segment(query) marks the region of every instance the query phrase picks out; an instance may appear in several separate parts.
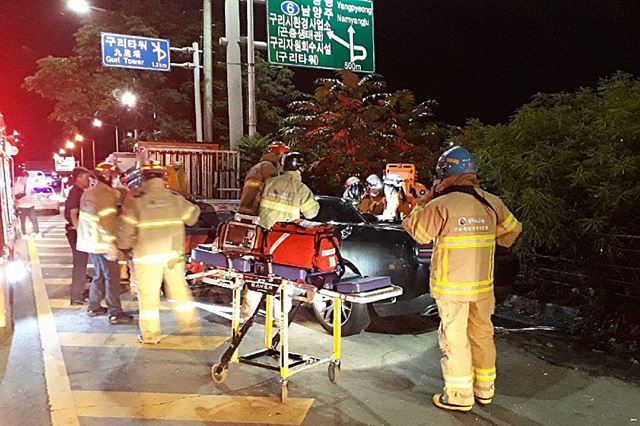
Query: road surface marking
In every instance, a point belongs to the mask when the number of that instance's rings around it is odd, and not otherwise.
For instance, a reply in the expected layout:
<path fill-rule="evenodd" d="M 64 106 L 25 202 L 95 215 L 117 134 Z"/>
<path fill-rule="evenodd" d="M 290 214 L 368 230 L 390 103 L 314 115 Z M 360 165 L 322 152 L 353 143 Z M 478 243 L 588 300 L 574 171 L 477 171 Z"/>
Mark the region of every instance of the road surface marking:
<path fill-rule="evenodd" d="M 155 345 L 144 345 L 138 342 L 136 334 L 77 333 L 59 332 L 58 335 L 61 346 L 78 347 L 117 347 L 143 349 L 189 350 L 214 350 L 230 338 L 226 336 L 180 336 L 168 335 L 164 336 L 160 343 Z"/>
<path fill-rule="evenodd" d="M 68 242 L 67 244 L 49 243 L 43 241 L 45 240 L 41 240 L 37 242 L 36 243 L 38 248 L 65 248 L 69 249 L 70 248 Z"/>
<path fill-rule="evenodd" d="M 71 285 L 71 278 L 44 278 L 44 284 L 47 285 Z"/>
<path fill-rule="evenodd" d="M 86 309 L 88 305 L 71 305 L 69 299 L 49 299 L 49 304 L 51 308 L 64 309 Z M 121 302 L 123 309 L 128 310 L 138 310 L 139 305 L 137 301 L 122 300 Z M 161 302 L 160 310 L 171 310 L 170 304 L 165 302 Z M 71 284 L 68 281 L 67 284 Z"/>
<path fill-rule="evenodd" d="M 52 263 L 41 263 L 40 266 L 42 268 L 59 268 L 70 269 L 74 268 L 72 264 Z M 91 264 L 87 264 L 87 268 L 92 268 L 95 267 Z"/>
<path fill-rule="evenodd" d="M 294 425 L 300 425 L 304 420 L 313 402 L 311 398 L 288 398 L 287 403 L 281 403 L 278 397 L 261 397 L 218 395 L 118 392 L 82 391 L 74 391 L 79 416 L 88 417 L 121 418 L 174 421 L 180 420 L 219 423 L 248 423 Z"/>
<path fill-rule="evenodd" d="M 47 301 L 48 297 L 44 283 L 35 241 L 29 240 L 28 246 L 33 287 L 35 299 L 38 325 L 43 353 L 44 367 L 47 390 L 49 400 L 52 426 L 79 426 L 79 422 L 67 372 L 58 338 L 54 317 Z"/>
<path fill-rule="evenodd" d="M 39 253 L 39 256 L 40 258 L 45 257 L 62 257 L 72 259 L 72 255 L 69 253 L 65 253 Z"/>

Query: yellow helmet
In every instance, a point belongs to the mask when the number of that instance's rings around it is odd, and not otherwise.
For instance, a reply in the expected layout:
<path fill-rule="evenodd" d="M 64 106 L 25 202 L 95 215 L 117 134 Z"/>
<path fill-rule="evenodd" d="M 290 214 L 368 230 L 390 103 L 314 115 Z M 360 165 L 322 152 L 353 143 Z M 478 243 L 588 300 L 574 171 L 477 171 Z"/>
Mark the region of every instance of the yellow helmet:
<path fill-rule="evenodd" d="M 148 179 L 157 177 L 158 178 L 164 178 L 166 174 L 166 168 L 156 161 L 149 161 L 144 163 L 141 167 L 141 171 L 143 179 Z"/>

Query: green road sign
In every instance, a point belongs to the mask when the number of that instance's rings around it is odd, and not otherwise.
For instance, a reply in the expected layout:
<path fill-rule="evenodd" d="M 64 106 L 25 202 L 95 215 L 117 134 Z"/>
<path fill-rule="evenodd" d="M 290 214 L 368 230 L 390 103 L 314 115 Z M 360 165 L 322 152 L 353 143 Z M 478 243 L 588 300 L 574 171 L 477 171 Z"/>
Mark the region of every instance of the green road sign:
<path fill-rule="evenodd" d="M 268 61 L 273 64 L 338 70 L 347 69 L 359 72 L 375 72 L 373 0 L 267 0 Z"/>

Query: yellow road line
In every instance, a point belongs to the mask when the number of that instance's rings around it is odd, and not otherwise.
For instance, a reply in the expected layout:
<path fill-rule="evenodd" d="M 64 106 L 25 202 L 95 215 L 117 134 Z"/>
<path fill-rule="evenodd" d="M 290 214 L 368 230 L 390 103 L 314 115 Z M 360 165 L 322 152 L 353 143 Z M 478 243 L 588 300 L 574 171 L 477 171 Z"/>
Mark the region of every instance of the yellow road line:
<path fill-rule="evenodd" d="M 47 295 L 39 263 L 39 259 L 35 242 L 31 239 L 28 244 L 32 278 L 37 314 L 37 318 L 43 353 L 45 376 L 50 407 L 52 426 L 79 426 L 79 422 L 67 372 L 58 338 L 55 322 L 51 309 L 47 302 Z"/>
<path fill-rule="evenodd" d="M 276 397 L 259 397 L 216 395 L 178 394 L 122 392 L 74 391 L 79 416 L 143 419 L 173 421 L 181 420 L 218 423 L 248 423 L 294 425 L 300 425 L 304 420 L 314 400 L 307 398 L 290 398 L 284 404 Z"/>
<path fill-rule="evenodd" d="M 86 309 L 88 305 L 71 305 L 69 299 L 49 299 L 49 304 L 51 308 L 72 309 Z M 128 310 L 138 310 L 138 302 L 136 301 L 123 300 L 121 301 L 123 309 Z M 171 308 L 169 304 L 170 303 L 162 302 L 161 301 L 160 310 L 170 310 Z M 67 284 L 71 284 L 68 281 Z"/>
<path fill-rule="evenodd" d="M 160 343 L 155 345 L 144 345 L 138 342 L 136 335 L 130 334 L 77 333 L 71 333 L 59 332 L 58 336 L 61 346 L 78 347 L 117 347 L 143 349 L 189 350 L 214 350 L 225 342 L 230 337 L 224 336 L 178 336 L 170 335 L 164 336 Z"/>

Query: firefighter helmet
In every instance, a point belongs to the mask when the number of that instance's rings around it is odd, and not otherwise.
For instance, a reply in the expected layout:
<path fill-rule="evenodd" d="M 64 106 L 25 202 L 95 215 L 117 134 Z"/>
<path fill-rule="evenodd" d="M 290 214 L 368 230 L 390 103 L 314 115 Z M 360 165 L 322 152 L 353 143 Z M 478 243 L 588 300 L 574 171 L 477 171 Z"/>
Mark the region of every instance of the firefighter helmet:
<path fill-rule="evenodd" d="M 468 173 L 473 174 L 477 174 L 477 164 L 473 155 L 465 148 L 460 146 L 456 146 L 444 152 L 439 159 L 436 166 L 436 175 L 440 180 L 456 174 L 464 174 Z"/>
<path fill-rule="evenodd" d="M 143 164 L 141 168 L 142 178 L 146 180 L 153 178 L 164 178 L 166 174 L 166 168 L 159 163 L 155 161 L 148 161 Z"/>
<path fill-rule="evenodd" d="M 283 171 L 293 171 L 300 170 L 304 168 L 304 160 L 302 154 L 298 152 L 289 152 L 284 155 L 283 164 Z"/>
<path fill-rule="evenodd" d="M 378 190 L 379 191 L 383 189 L 383 183 L 379 176 L 375 174 L 372 174 L 367 177 L 366 182 L 366 187 L 372 189 Z"/>
<path fill-rule="evenodd" d="M 287 145 L 280 141 L 273 141 L 268 147 L 267 152 L 280 155 L 285 154 L 290 152 L 291 150 Z"/>
<path fill-rule="evenodd" d="M 111 185 L 113 178 L 118 177 L 119 173 L 115 165 L 107 162 L 102 162 L 95 166 L 94 173 L 98 180 L 104 183 Z"/>
<path fill-rule="evenodd" d="M 360 201 L 364 195 L 365 193 L 365 188 L 363 184 L 359 181 L 357 181 L 349 186 L 346 191 L 346 197 L 355 201 Z"/>
<path fill-rule="evenodd" d="M 390 173 L 385 176 L 383 184 L 386 185 L 396 188 L 402 188 L 404 182 L 403 177 L 396 173 Z"/>
<path fill-rule="evenodd" d="M 361 182 L 359 178 L 355 176 L 350 176 L 345 182 L 345 188 L 348 188 L 353 185 Z"/>

